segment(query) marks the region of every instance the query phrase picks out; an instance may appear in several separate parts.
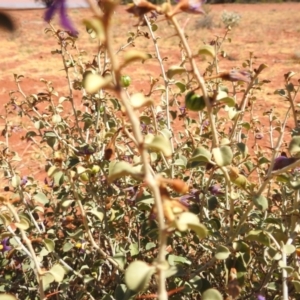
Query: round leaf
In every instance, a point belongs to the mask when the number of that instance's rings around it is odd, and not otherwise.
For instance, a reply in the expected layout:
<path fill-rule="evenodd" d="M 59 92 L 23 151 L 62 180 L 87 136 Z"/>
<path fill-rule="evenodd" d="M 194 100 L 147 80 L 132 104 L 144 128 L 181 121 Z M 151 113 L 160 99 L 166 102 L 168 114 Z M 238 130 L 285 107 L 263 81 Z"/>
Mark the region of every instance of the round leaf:
<path fill-rule="evenodd" d="M 288 244 L 289 245 L 285 245 L 284 244 L 283 249 L 287 255 L 289 255 L 295 252 L 296 249 L 294 245 Z"/>
<path fill-rule="evenodd" d="M 56 282 L 61 282 L 63 279 L 65 274 L 65 270 L 60 264 L 56 264 L 46 273 L 50 273 L 53 277 Z"/>
<path fill-rule="evenodd" d="M 87 92 L 92 94 L 97 92 L 101 89 L 106 87 L 111 83 L 112 79 L 110 76 L 103 77 L 98 74 L 94 74 L 90 72 L 88 72 L 84 77 L 83 81 L 83 85 Z"/>
<path fill-rule="evenodd" d="M 235 107 L 235 105 L 236 103 L 234 98 L 232 97 L 225 97 L 221 99 L 217 99 L 218 102 L 223 103 L 230 107 Z"/>
<path fill-rule="evenodd" d="M 45 238 L 47 239 L 43 239 L 45 240 L 43 241 L 47 250 L 50 252 L 52 252 L 55 248 L 55 244 L 53 240 L 49 239 Z"/>
<path fill-rule="evenodd" d="M 215 289 L 212 288 L 207 290 L 202 294 L 202 300 L 223 300 L 223 298 L 220 292 Z"/>
<path fill-rule="evenodd" d="M 168 78 L 172 79 L 174 75 L 178 74 L 179 75 L 187 71 L 186 70 L 184 67 L 178 66 L 171 66 L 169 70 L 166 73 Z"/>
<path fill-rule="evenodd" d="M 45 273 L 42 277 L 42 282 L 44 291 L 46 291 L 50 286 L 50 285 L 54 280 L 54 279 L 53 275 L 47 272 L 48 273 Z"/>
<path fill-rule="evenodd" d="M 152 105 L 153 103 L 154 102 L 150 99 L 146 99 L 142 93 L 136 93 L 131 96 L 130 101 L 132 106 L 137 109 L 138 108 L 140 108 L 144 106 Z"/>
<path fill-rule="evenodd" d="M 142 173 L 141 174 L 142 170 L 141 171 L 142 166 L 133 167 L 132 165 L 124 161 L 119 162 L 113 161 L 111 161 L 109 167 L 109 173 L 108 180 L 109 182 L 113 182 L 115 180 L 124 176 L 131 175 L 131 176 L 139 178 L 139 177 Z"/>
<path fill-rule="evenodd" d="M 172 155 L 172 151 L 170 143 L 170 141 L 163 136 L 157 135 L 159 136 L 155 136 L 148 134 L 145 138 L 145 145 L 148 146 L 146 147 L 155 151 L 161 151 L 166 157 L 170 157 Z"/>
<path fill-rule="evenodd" d="M 298 156 L 296 157 L 300 156 L 300 136 L 294 136 L 291 141 L 289 145 L 289 152 L 290 152 L 292 156 Z"/>
<path fill-rule="evenodd" d="M 185 231 L 189 229 L 195 231 L 199 238 L 204 238 L 206 237 L 208 233 L 207 229 L 204 225 L 200 223 L 198 216 L 190 212 L 184 212 L 179 215 L 179 216 L 177 220 L 175 221 L 175 225 L 179 231 Z"/>
<path fill-rule="evenodd" d="M 0 296 L 0 300 L 17 300 L 17 298 L 11 294 L 1 293 Z"/>
<path fill-rule="evenodd" d="M 215 55 L 215 48 L 213 46 L 209 45 L 205 45 L 201 47 L 198 52 L 199 55 L 205 55 L 213 57 L 215 57 L 216 53 Z"/>
<path fill-rule="evenodd" d="M 12 178 L 11 183 L 14 188 L 19 187 L 21 181 L 20 176 L 19 176 L 15 174 Z"/>
<path fill-rule="evenodd" d="M 230 255 L 231 254 L 228 248 L 224 246 L 220 245 L 221 246 L 218 246 L 216 250 L 215 257 L 220 260 L 224 260 L 227 259 Z"/>
<path fill-rule="evenodd" d="M 222 146 L 218 148 L 214 148 L 212 151 L 214 158 L 218 166 L 226 166 L 231 164 L 233 158 L 233 154 L 231 148 L 228 146 Z"/>
<path fill-rule="evenodd" d="M 267 209 L 268 207 L 268 202 L 267 198 L 263 197 L 265 196 L 259 195 L 261 196 L 254 197 L 253 200 L 254 205 L 259 209 L 263 211 Z"/>
<path fill-rule="evenodd" d="M 195 149 L 190 160 L 191 161 L 195 161 L 210 162 L 211 158 L 211 152 L 207 150 L 207 149 L 203 147 L 200 147 Z"/>
<path fill-rule="evenodd" d="M 90 34 L 92 38 L 97 37 L 99 40 L 103 42 L 105 39 L 105 31 L 102 22 L 100 18 L 93 17 L 83 21 L 87 28 L 88 33 Z"/>
<path fill-rule="evenodd" d="M 144 61 L 145 60 L 149 58 L 149 55 L 144 52 L 136 50 L 130 50 L 129 52 L 128 50 L 124 56 L 124 63 L 123 67 L 127 65 L 132 62 L 140 60 Z"/>
<path fill-rule="evenodd" d="M 148 285 L 152 275 L 154 274 L 155 268 L 142 261 L 133 261 L 128 267 L 125 272 L 125 282 L 129 289 L 130 289 L 136 292 L 140 292 L 144 290 Z"/>

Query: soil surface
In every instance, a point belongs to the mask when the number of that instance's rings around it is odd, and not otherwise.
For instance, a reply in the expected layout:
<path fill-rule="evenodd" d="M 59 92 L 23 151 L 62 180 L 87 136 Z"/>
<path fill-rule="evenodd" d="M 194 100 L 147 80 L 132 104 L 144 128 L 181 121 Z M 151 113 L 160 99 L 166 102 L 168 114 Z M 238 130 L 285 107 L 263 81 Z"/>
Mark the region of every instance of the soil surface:
<path fill-rule="evenodd" d="M 202 16 L 191 16 L 184 13 L 178 15 L 179 23 L 184 26 L 193 52 L 197 52 L 198 48 L 204 44 L 208 44 L 218 36 L 220 40 L 224 37 L 226 30 L 222 20 L 223 11 L 238 13 L 241 18 L 239 24 L 233 28 L 227 35 L 232 41 L 224 40 L 222 48 L 226 53 L 225 57 L 219 59 L 220 71 L 226 71 L 236 67 L 243 69 L 243 64 L 250 56 L 250 52 L 254 55 L 253 67 L 257 69 L 260 64 L 265 64 L 269 67 L 262 72 L 261 79 L 271 82 L 262 86 L 260 91 L 255 92 L 256 100 L 253 113 L 261 119 L 258 128 L 268 136 L 269 121 L 267 116 L 262 116 L 262 112 L 272 108 L 283 121 L 288 105 L 280 96 L 273 94 L 276 89 L 285 88 L 284 74 L 290 71 L 300 72 L 300 27 L 299 16 L 295 12 L 300 11 L 300 3 L 281 3 L 279 4 L 238 4 L 208 5 L 208 15 L 206 19 Z M 44 10 L 8 10 L 17 25 L 17 30 L 13 33 L 0 31 L 1 46 L 0 51 L 0 92 L 2 105 L 0 114 L 5 115 L 4 105 L 9 101 L 9 92 L 17 90 L 13 74 L 24 75 L 20 86 L 26 95 L 45 91 L 45 84 L 39 79 L 51 80 L 60 97 L 68 92 L 67 83 L 63 74 L 63 65 L 56 55 L 50 53 L 59 47 L 54 37 L 45 33 L 44 29 L 49 26 L 43 21 Z M 19 125 L 25 121 L 15 116 L 9 119 L 10 125 L 15 128 L 12 136 L 9 140 L 9 146 L 19 153 L 22 160 L 19 165 L 23 173 L 28 173 L 44 176 L 43 164 L 39 164 L 39 158 L 35 150 L 35 146 L 21 139 L 27 131 Z M 163 17 L 159 16 L 158 28 L 155 32 L 156 36 L 162 37 L 157 41 L 166 71 L 170 66 L 179 64 L 181 55 L 178 45 L 179 41 L 172 28 Z M 129 92 L 141 91 L 148 92 L 150 76 L 157 78 L 163 83 L 160 74 L 160 67 L 156 59 L 147 60 L 143 69 L 138 68 L 139 64 L 128 67 L 123 71 L 132 77 L 132 85 Z M 82 59 L 92 62 L 93 58 L 97 53 L 97 43 L 88 36 L 82 21 L 92 16 L 89 9 L 69 9 L 69 15 L 79 31 L 78 51 L 84 50 L 89 54 Z M 136 32 L 137 19 L 125 12 L 125 6 L 119 6 L 113 18 L 114 27 L 113 36 L 114 46 L 116 51 L 127 42 L 129 31 Z M 155 51 L 152 41 L 143 38 L 138 38 L 135 43 L 135 49 L 151 53 L 154 57 Z M 198 63 L 201 72 L 211 63 L 209 59 L 199 59 Z M 80 91 L 74 91 L 75 100 L 79 108 L 82 108 Z M 288 130 L 294 127 L 292 116 L 288 119 Z M 258 142 L 263 146 L 270 146 L 268 138 Z M 300 75 L 296 74 L 291 81 L 297 86 Z M 176 130 L 182 130 L 181 122 L 173 124 Z M 6 127 L 3 119 L 0 124 L 1 131 Z M 34 126 L 28 123 L 23 125 L 28 130 Z M 53 23 L 55 27 L 59 28 L 59 23 L 56 18 Z M 1 136 L 1 142 L 6 143 L 5 137 Z M 140 27 L 142 31 L 148 32 L 146 27 Z M 159 95 L 155 101 L 160 102 Z M 297 104 L 300 99 L 294 99 Z M 21 98 L 20 94 L 15 95 Z"/>

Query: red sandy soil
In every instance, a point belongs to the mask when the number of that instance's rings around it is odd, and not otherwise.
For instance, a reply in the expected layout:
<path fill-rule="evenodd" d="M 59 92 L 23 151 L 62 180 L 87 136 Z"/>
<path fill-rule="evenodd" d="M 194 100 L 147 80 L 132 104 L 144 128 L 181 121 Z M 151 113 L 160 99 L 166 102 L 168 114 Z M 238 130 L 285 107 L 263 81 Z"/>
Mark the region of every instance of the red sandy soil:
<path fill-rule="evenodd" d="M 279 116 L 283 117 L 288 105 L 278 95 L 274 95 L 274 90 L 284 87 L 284 74 L 290 71 L 299 72 L 300 66 L 300 48 L 299 44 L 300 28 L 299 16 L 295 12 L 300 11 L 300 3 L 282 3 L 278 4 L 239 4 L 209 5 L 209 14 L 212 18 L 214 27 L 207 29 L 198 27 L 202 16 L 189 16 L 183 13 L 178 16 L 180 24 L 186 24 L 185 30 L 194 53 L 202 45 L 211 41 L 217 36 L 223 37 L 225 32 L 221 19 L 222 11 L 236 12 L 241 15 L 241 23 L 230 32 L 231 43 L 224 41 L 223 48 L 227 54 L 227 58 L 220 58 L 220 67 L 221 71 L 229 70 L 234 67 L 242 68 L 242 63 L 249 58 L 249 52 L 253 52 L 256 57 L 254 64 L 255 69 L 262 63 L 269 65 L 262 75 L 262 79 L 270 80 L 270 84 L 262 86 L 262 91 L 256 93 L 257 100 L 255 106 L 254 113 L 261 116 L 261 112 L 273 107 Z M 55 88 L 61 96 L 67 91 L 67 81 L 61 75 L 63 66 L 61 61 L 50 52 L 58 47 L 54 38 L 44 34 L 44 28 L 48 26 L 43 22 L 43 10 L 9 11 L 19 28 L 12 34 L 0 30 L 1 45 L 0 50 L 1 69 L 0 92 L 2 105 L 1 116 L 4 112 L 4 105 L 9 99 L 9 92 L 17 89 L 12 74 L 21 74 L 25 76 L 21 84 L 23 91 L 27 94 L 42 92 L 45 88 L 40 78 L 52 81 Z M 158 42 L 162 57 L 169 57 L 164 63 L 166 71 L 170 66 L 179 64 L 180 54 L 178 47 L 178 39 L 174 34 L 174 30 L 169 26 L 164 18 L 160 15 L 156 35 L 161 37 Z M 39 174 L 43 177 L 43 163 L 39 167 L 31 161 L 39 162 L 33 146 L 19 138 L 27 132 L 23 129 L 19 132 L 14 133 L 10 140 L 10 147 L 17 151 L 23 159 L 20 163 L 21 170 L 35 174 Z M 145 68 L 139 69 L 135 66 L 126 68 L 124 72 L 132 77 L 133 83 L 130 92 L 143 90 L 148 93 L 149 74 L 157 79 L 161 71 L 158 62 L 153 59 L 145 63 Z M 116 50 L 126 43 L 129 31 L 135 32 L 136 19 L 125 12 L 121 5 L 117 10 L 114 19 L 113 41 Z M 90 40 L 81 21 L 93 14 L 87 9 L 72 9 L 69 14 L 79 30 L 79 48 L 85 50 L 90 54 L 84 59 L 92 61 L 93 55 L 97 54 L 97 45 L 95 41 Z M 155 54 L 154 47 L 150 40 L 140 38 L 135 43 L 136 49 Z M 268 117 L 261 117 L 260 129 L 268 128 Z M 208 64 L 209 60 L 199 60 L 200 70 L 204 70 Z M 75 100 L 80 107 L 81 91 L 75 91 Z M 11 119 L 12 125 L 17 125 L 22 121 L 16 117 Z M 177 123 L 174 130 L 182 130 L 182 123 Z M 0 124 L 0 131 L 5 127 L 3 119 Z M 296 75 L 293 80 L 295 85 L 300 76 Z M 292 127 L 292 117 L 287 124 Z M 27 123 L 27 129 L 32 128 L 32 124 Z M 268 144 L 268 140 L 260 143 Z M 147 31 L 145 26 L 142 30 Z M 185 21 L 190 17 L 189 22 Z M 4 137 L 0 138 L 4 142 Z"/>

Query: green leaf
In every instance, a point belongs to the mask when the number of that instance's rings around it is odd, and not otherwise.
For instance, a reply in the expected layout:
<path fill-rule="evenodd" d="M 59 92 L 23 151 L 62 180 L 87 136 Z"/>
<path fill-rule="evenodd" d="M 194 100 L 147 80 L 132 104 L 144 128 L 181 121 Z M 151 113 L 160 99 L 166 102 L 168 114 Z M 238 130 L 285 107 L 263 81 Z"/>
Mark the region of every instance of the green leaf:
<path fill-rule="evenodd" d="M 61 116 L 58 114 L 54 114 L 52 117 L 52 122 L 53 124 L 57 124 L 61 122 L 62 120 Z"/>
<path fill-rule="evenodd" d="M 140 60 L 144 61 L 148 59 L 149 57 L 150 56 L 146 53 L 141 51 L 135 50 L 129 50 L 131 51 L 127 51 L 124 56 L 124 63 L 122 67 L 126 66 L 127 65 L 132 62 L 136 61 L 140 61 Z"/>
<path fill-rule="evenodd" d="M 118 253 L 113 256 L 114 261 L 116 261 L 118 265 L 121 270 L 125 270 L 124 269 L 126 262 L 126 256 L 122 253 L 124 252 L 120 252 Z"/>
<path fill-rule="evenodd" d="M 236 102 L 234 98 L 232 97 L 223 97 L 225 98 L 217 99 L 218 102 L 226 104 L 229 107 L 235 107 Z"/>
<path fill-rule="evenodd" d="M 148 285 L 152 275 L 154 274 L 155 270 L 155 268 L 142 261 L 136 261 L 132 262 L 125 271 L 125 282 L 128 288 L 136 292 L 140 292 L 146 289 Z"/>
<path fill-rule="evenodd" d="M 11 294 L 1 293 L 0 296 L 0 300 L 17 300 L 17 298 Z"/>
<path fill-rule="evenodd" d="M 186 69 L 184 67 L 178 66 L 171 66 L 167 72 L 166 73 L 167 77 L 172 80 L 173 76 L 177 75 L 181 75 L 182 73 L 186 72 Z"/>
<path fill-rule="evenodd" d="M 270 241 L 268 236 L 261 230 L 251 230 L 246 237 L 247 240 L 254 241 L 258 242 L 264 245 L 268 246 L 270 245 Z"/>
<path fill-rule="evenodd" d="M 258 68 L 256 72 L 258 74 L 260 74 L 264 69 L 268 67 L 266 64 L 261 64 Z"/>
<path fill-rule="evenodd" d="M 39 120 L 35 122 L 34 123 L 34 127 L 39 130 L 44 128 L 45 127 L 43 121 Z"/>
<path fill-rule="evenodd" d="M 95 17 L 91 17 L 91 18 L 84 20 L 83 22 L 86 26 L 87 27 L 87 31 L 91 36 L 93 38 L 97 37 L 99 40 L 100 41 L 105 41 L 105 32 L 103 24 L 100 18 Z"/>
<path fill-rule="evenodd" d="M 53 240 L 46 238 L 45 238 L 43 242 L 45 245 L 46 249 L 50 252 L 52 252 L 55 248 L 55 242 Z"/>
<path fill-rule="evenodd" d="M 43 273 L 42 279 L 43 289 L 45 292 L 48 288 L 49 289 L 51 283 L 55 280 L 52 274 L 47 272 L 44 275 Z"/>
<path fill-rule="evenodd" d="M 129 248 L 131 256 L 134 256 L 139 254 L 139 248 L 138 243 L 132 243 L 134 244 L 130 244 Z"/>
<path fill-rule="evenodd" d="M 145 249 L 148 250 L 149 250 L 156 247 L 156 244 L 152 242 L 150 242 L 146 244 Z"/>
<path fill-rule="evenodd" d="M 33 195 L 33 199 L 37 202 L 41 203 L 41 204 L 45 205 L 49 203 L 49 200 L 45 194 L 41 192 L 38 193 Z"/>
<path fill-rule="evenodd" d="M 294 268 L 290 266 L 285 265 L 285 264 L 281 259 L 278 263 L 278 266 L 283 269 L 287 271 L 289 275 L 290 274 L 294 271 Z"/>
<path fill-rule="evenodd" d="M 198 51 L 198 54 L 201 55 L 205 55 L 210 56 L 214 58 L 216 54 L 215 51 L 215 47 L 210 45 L 206 45 L 202 46 Z"/>
<path fill-rule="evenodd" d="M 69 242 L 66 242 L 63 246 L 62 248 L 63 252 L 67 252 L 73 248 L 74 246 L 74 244 Z"/>
<path fill-rule="evenodd" d="M 282 258 L 281 252 L 279 252 L 279 250 L 272 247 L 269 247 L 267 250 L 267 252 L 271 259 L 276 260 L 278 260 Z"/>
<path fill-rule="evenodd" d="M 212 152 L 217 165 L 220 166 L 226 166 L 231 164 L 233 158 L 233 154 L 231 148 L 228 146 L 221 146 L 221 147 L 212 149 Z"/>
<path fill-rule="evenodd" d="M 185 168 L 186 166 L 186 161 L 182 160 L 184 159 L 178 158 L 180 159 L 176 159 L 173 165 L 178 166 Z"/>
<path fill-rule="evenodd" d="M 59 171 L 57 172 L 53 175 L 54 183 L 55 186 L 59 186 L 63 184 L 64 179 L 64 175 L 63 171 Z"/>
<path fill-rule="evenodd" d="M 63 208 L 67 208 L 70 207 L 71 204 L 75 202 L 75 200 L 64 200 L 61 205 Z"/>
<path fill-rule="evenodd" d="M 53 277 L 56 282 L 61 282 L 63 279 L 66 272 L 62 265 L 58 264 L 56 264 L 54 265 L 52 267 L 47 273 L 50 273 Z"/>
<path fill-rule="evenodd" d="M 155 136 L 151 134 L 148 134 L 145 138 L 145 146 L 149 149 L 156 151 L 160 151 L 167 157 L 173 156 L 172 155 L 172 150 L 171 146 L 170 141 L 163 136 L 159 135 Z"/>
<path fill-rule="evenodd" d="M 104 213 L 102 209 L 100 208 L 97 208 L 93 209 L 89 211 L 88 212 L 88 213 L 92 213 L 94 215 L 102 222 L 104 218 Z"/>
<path fill-rule="evenodd" d="M 294 286 L 296 293 L 300 293 L 300 281 L 293 280 L 291 281 Z M 1 297 L 0 300 L 2 300 Z"/>
<path fill-rule="evenodd" d="M 136 93 L 132 95 L 130 99 L 130 102 L 133 107 L 133 108 L 137 109 L 142 107 L 145 106 L 149 106 L 153 104 L 153 100 L 149 99 L 146 99 L 142 93 Z"/>
<path fill-rule="evenodd" d="M 262 195 L 258 196 L 254 196 L 253 201 L 254 205 L 259 209 L 263 211 L 266 211 L 264 210 L 268 209 L 268 202 L 267 198 Z"/>
<path fill-rule="evenodd" d="M 291 244 L 287 244 L 289 245 L 285 245 L 284 244 L 283 249 L 287 255 L 289 255 L 295 252 L 296 250 L 295 246 Z"/>
<path fill-rule="evenodd" d="M 196 161 L 207 162 L 205 163 L 210 162 L 212 155 L 210 151 L 203 147 L 198 147 L 200 148 L 196 148 L 193 153 L 192 156 L 189 161 Z"/>
<path fill-rule="evenodd" d="M 76 230 L 78 231 L 72 232 L 67 232 L 68 236 L 69 236 L 75 239 L 80 238 L 84 237 L 83 236 L 83 230 L 81 229 Z"/>
<path fill-rule="evenodd" d="M 230 255 L 231 253 L 227 247 L 220 245 L 219 245 L 216 250 L 215 257 L 219 260 L 223 260 L 227 259 Z"/>
<path fill-rule="evenodd" d="M 175 227 L 180 231 L 185 231 L 189 229 L 195 231 L 199 238 L 204 238 L 208 235 L 208 231 L 204 225 L 200 223 L 198 216 L 190 212 L 184 212 L 179 215 L 179 216 L 175 222 Z"/>
<path fill-rule="evenodd" d="M 211 288 L 207 290 L 202 294 L 202 300 L 223 300 L 223 298 L 220 292 L 215 289 Z"/>
<path fill-rule="evenodd" d="M 241 112 L 237 110 L 236 107 L 228 107 L 227 112 L 228 110 L 228 116 L 230 120 L 234 120 L 240 113 Z"/>
<path fill-rule="evenodd" d="M 208 209 L 211 211 L 216 209 L 219 205 L 218 198 L 215 196 L 210 197 L 207 201 L 208 203 Z"/>
<path fill-rule="evenodd" d="M 16 222 L 15 225 L 18 228 L 23 230 L 27 230 L 30 226 L 30 222 L 25 218 L 20 218 L 20 222 Z"/>
<path fill-rule="evenodd" d="M 87 72 L 83 79 L 83 85 L 87 92 L 91 94 L 93 94 L 97 92 L 101 89 L 108 87 L 112 80 L 111 76 L 108 76 L 104 77 L 98 74 L 94 74 L 90 72 Z"/>
<path fill-rule="evenodd" d="M 246 144 L 242 143 L 237 143 L 237 147 L 239 151 L 242 155 L 243 158 L 246 158 L 248 154 L 248 148 Z"/>
<path fill-rule="evenodd" d="M 142 122 L 146 124 L 146 125 L 150 125 L 151 123 L 151 118 L 147 116 L 141 116 L 140 118 L 140 122 Z"/>
<path fill-rule="evenodd" d="M 152 25 L 151 23 L 151 28 L 154 33 L 158 28 L 158 27 L 154 22 Z"/>
<path fill-rule="evenodd" d="M 11 183 L 14 188 L 15 188 L 19 187 L 21 180 L 20 176 L 19 176 L 15 174 L 15 175 L 12 176 Z"/>
<path fill-rule="evenodd" d="M 129 175 L 136 177 L 142 176 L 141 170 L 141 166 L 135 167 L 134 167 L 130 164 L 124 161 L 117 162 L 115 161 L 111 161 L 109 165 L 109 170 L 108 181 L 111 182 L 112 182 L 119 178 Z"/>
<path fill-rule="evenodd" d="M 173 266 L 179 263 L 188 264 L 186 265 L 191 265 L 191 261 L 189 260 L 185 257 L 174 255 L 170 254 L 168 257 L 168 264 L 169 262 L 170 266 Z"/>
<path fill-rule="evenodd" d="M 289 152 L 290 152 L 292 156 L 296 156 L 299 157 L 300 155 L 300 136 L 294 136 L 291 141 L 289 145 Z"/>
<path fill-rule="evenodd" d="M 186 90 L 186 85 L 183 83 L 179 81 L 175 82 L 175 85 L 179 88 L 181 93 L 184 93 Z"/>

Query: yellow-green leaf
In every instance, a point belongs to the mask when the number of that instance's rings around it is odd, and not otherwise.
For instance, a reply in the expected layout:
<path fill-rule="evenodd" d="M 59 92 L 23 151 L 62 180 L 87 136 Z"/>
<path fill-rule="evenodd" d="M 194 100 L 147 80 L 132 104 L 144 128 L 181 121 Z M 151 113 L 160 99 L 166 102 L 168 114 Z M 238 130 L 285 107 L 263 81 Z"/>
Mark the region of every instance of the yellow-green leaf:
<path fill-rule="evenodd" d="M 142 261 L 133 261 L 128 267 L 125 271 L 125 282 L 128 288 L 136 292 L 140 292 L 147 288 L 148 285 L 152 275 L 154 274 L 155 270 L 155 268 Z"/>

